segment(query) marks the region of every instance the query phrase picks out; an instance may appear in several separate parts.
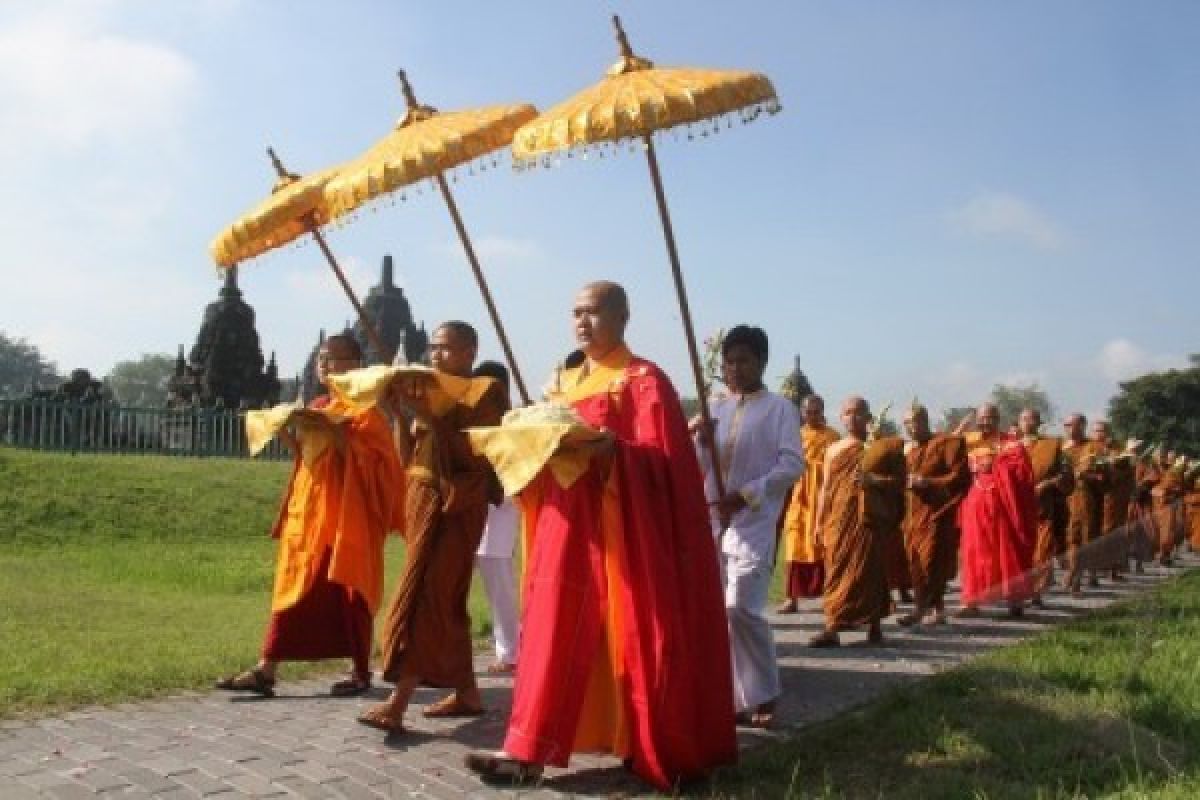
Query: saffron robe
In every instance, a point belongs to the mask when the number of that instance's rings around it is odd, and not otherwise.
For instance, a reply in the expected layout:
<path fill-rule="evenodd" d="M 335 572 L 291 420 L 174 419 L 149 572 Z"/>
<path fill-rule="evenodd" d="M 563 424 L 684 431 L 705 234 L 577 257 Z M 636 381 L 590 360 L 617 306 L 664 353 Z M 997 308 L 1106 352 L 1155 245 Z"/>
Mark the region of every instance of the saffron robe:
<path fill-rule="evenodd" d="M 563 372 L 564 397 L 588 424 L 610 430 L 616 441 L 610 458 L 592 458 L 585 473 L 566 489 L 545 468 L 521 494 L 522 511 L 534 530 L 527 572 L 512 712 L 503 749 L 523 761 L 564 766 L 571 752 L 602 751 L 626 758 L 636 774 L 664 791 L 736 758 L 729 642 L 716 553 L 704 498 L 701 474 L 678 398 L 665 373 L 621 346 L 588 371 L 587 365 Z"/>
<path fill-rule="evenodd" d="M 345 656 L 355 659 L 355 672 L 366 673 L 370 650 L 372 618 L 381 603 L 385 536 L 389 530 L 400 528 L 398 487 L 402 470 L 388 422 L 377 409 L 353 412 L 338 399 L 321 398 L 312 406 L 349 419 L 342 424 L 344 445 L 341 451 L 326 439 L 314 458 L 302 458 L 303 448 L 317 444 L 302 440 L 272 533 L 280 541 L 272 596 L 272 613 L 264 641 L 263 656 L 272 660 L 312 660 Z"/>
<path fill-rule="evenodd" d="M 1200 480 L 1193 480 L 1190 489 L 1185 496 L 1185 505 L 1188 529 L 1188 535 L 1190 546 L 1193 551 L 1200 551 Z"/>
<path fill-rule="evenodd" d="M 1110 568 L 1124 570 L 1128 566 L 1131 538 L 1127 523 L 1136 483 L 1135 467 L 1132 458 L 1122 457 L 1124 449 L 1111 444 L 1106 451 L 1109 458 L 1108 480 L 1102 503 L 1102 529 L 1107 543 L 1105 560 Z"/>
<path fill-rule="evenodd" d="M 957 509 L 971 482 L 964 439 L 960 436 L 936 434 L 924 442 L 909 442 L 905 449 L 908 474 L 923 477 L 928 482 L 924 487 L 908 489 L 904 533 L 917 606 L 925 609 L 941 606 L 947 585 L 956 574 L 958 563 L 958 532 Z"/>
<path fill-rule="evenodd" d="M 959 509 L 959 522 L 961 530 L 961 592 L 963 605 L 973 606 L 1002 599 L 1010 604 L 1020 603 L 1033 592 L 1030 576 L 1037 531 L 1037 502 L 1033 486 L 1031 462 L 1024 448 L 1013 443 L 999 448 L 998 452 L 973 450 L 971 454 L 973 481 Z"/>
<path fill-rule="evenodd" d="M 1151 492 L 1153 500 L 1155 526 L 1158 539 L 1157 554 L 1160 559 L 1170 559 L 1176 546 L 1182 542 L 1185 537 L 1185 527 L 1184 514 L 1181 501 L 1184 495 L 1184 476 L 1180 470 L 1172 467 L 1160 470 L 1161 477 Z"/>
<path fill-rule="evenodd" d="M 899 537 L 903 516 L 906 473 L 902 439 L 890 437 L 873 442 L 865 448 L 860 440 L 848 436 L 828 449 L 826 461 L 826 480 L 823 491 L 819 525 L 825 556 L 826 582 L 824 598 L 825 629 L 834 631 L 877 622 L 889 613 L 891 606 L 887 582 L 885 559 L 889 537 Z M 856 478 L 861 473 L 872 473 L 879 483 L 862 487 Z"/>
<path fill-rule="evenodd" d="M 406 560 L 385 617 L 382 646 L 384 677 L 393 682 L 416 676 L 424 685 L 456 689 L 475 686 L 470 625 L 467 602 L 475 559 L 488 514 L 489 500 L 500 496 L 499 485 L 487 460 L 474 454 L 463 432 L 467 427 L 497 425 L 508 407 L 503 387 L 493 381 L 482 393 L 469 392 L 441 415 L 415 425 L 416 433 L 406 479 L 405 526 Z"/>
<path fill-rule="evenodd" d="M 1108 482 L 1108 468 L 1094 466 L 1095 460 L 1104 454 L 1098 444 L 1091 440 L 1084 440 L 1076 445 L 1069 440 L 1064 443 L 1063 452 L 1070 463 L 1075 477 L 1074 490 L 1068 498 L 1068 516 L 1067 536 L 1068 558 L 1073 568 L 1094 570 L 1111 566 L 1101 549 L 1091 545 L 1103 535 L 1104 496 Z"/>
<path fill-rule="evenodd" d="M 804 473 L 795 484 L 789 497 L 782 526 L 782 556 L 787 563 L 788 575 L 787 595 L 792 598 L 822 596 L 824 568 L 822 555 L 816 550 L 815 541 L 817 507 L 824 478 L 824 466 L 827 449 L 841 437 L 834 429 L 826 425 L 812 426 L 806 424 L 801 427 L 801 440 L 805 463 Z"/>
<path fill-rule="evenodd" d="M 1034 591 L 1041 592 L 1047 588 L 1053 575 L 1053 558 L 1064 551 L 1066 534 L 1067 516 L 1066 496 L 1073 485 L 1073 478 L 1064 467 L 1061 438 L 1045 437 L 1039 435 L 1022 440 L 1030 459 L 1038 507 L 1037 514 L 1037 531 L 1033 557 L 1033 564 L 1036 570 Z M 1039 490 L 1038 485 L 1046 481 L 1054 481 Z"/>

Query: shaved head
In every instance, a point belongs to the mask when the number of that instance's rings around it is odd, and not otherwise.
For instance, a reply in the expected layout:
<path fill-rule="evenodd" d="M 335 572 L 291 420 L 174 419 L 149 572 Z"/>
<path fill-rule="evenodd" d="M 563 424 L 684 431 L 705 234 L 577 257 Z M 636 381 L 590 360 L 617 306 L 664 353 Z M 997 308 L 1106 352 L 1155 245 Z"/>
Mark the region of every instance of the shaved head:
<path fill-rule="evenodd" d="M 851 436 L 862 439 L 866 437 L 868 424 L 871 418 L 869 405 L 865 399 L 860 396 L 849 396 L 843 402 L 841 408 L 841 420 L 846 431 Z"/>
<path fill-rule="evenodd" d="M 589 283 L 582 288 L 581 292 L 590 292 L 600 307 L 621 314 L 627 319 L 630 311 L 627 293 L 623 286 L 615 282 L 603 280 Z"/>

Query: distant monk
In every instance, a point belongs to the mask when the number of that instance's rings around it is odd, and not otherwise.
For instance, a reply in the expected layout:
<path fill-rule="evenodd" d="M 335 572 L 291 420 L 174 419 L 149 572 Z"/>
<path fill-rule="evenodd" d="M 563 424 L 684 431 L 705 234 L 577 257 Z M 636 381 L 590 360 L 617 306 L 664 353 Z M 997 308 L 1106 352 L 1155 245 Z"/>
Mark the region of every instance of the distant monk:
<path fill-rule="evenodd" d="M 349 657 L 353 665 L 349 678 L 332 684 L 331 695 L 350 696 L 365 693 L 371 686 L 370 658 L 373 618 L 382 598 L 384 543 L 387 531 L 396 527 L 399 519 L 398 497 L 402 470 L 388 419 L 376 408 L 354 414 L 340 399 L 321 396 L 309 406 L 348 418 L 332 432 L 312 429 L 280 434 L 295 456 L 293 470 L 271 535 L 280 539 L 270 617 L 260 660 L 255 668 L 218 681 L 217 688 L 272 695 L 279 662 Z M 357 341 L 347 333 L 326 338 L 317 356 L 317 378 L 324 386 L 329 378 L 362 365 L 362 351 Z"/>
<path fill-rule="evenodd" d="M 843 401 L 841 419 L 848 436 L 829 447 L 826 456 L 825 479 L 818 510 L 818 544 L 825 553 L 826 581 L 824 597 L 825 630 L 809 641 L 811 647 L 840 646 L 839 631 L 866 625 L 870 644 L 883 641 L 881 621 L 891 610 L 885 567 L 886 538 L 900 536 L 906 476 L 902 441 L 894 436 L 868 443 L 869 407 L 864 398 L 852 396 Z"/>
<path fill-rule="evenodd" d="M 1032 593 L 1031 604 L 1036 607 L 1043 607 L 1042 595 L 1054 584 L 1054 558 L 1064 552 L 1067 520 L 1066 499 L 1073 489 L 1073 474 L 1065 465 L 1061 438 L 1042 436 L 1040 429 L 1042 422 L 1040 410 L 1027 408 L 1020 413 L 1018 425 L 1022 443 L 1030 458 L 1034 488 L 1038 505 L 1037 532 L 1033 558 Z"/>
<path fill-rule="evenodd" d="M 1108 568 L 1112 581 L 1124 581 L 1123 573 L 1128 569 L 1131 539 L 1127 525 L 1136 482 L 1134 460 L 1134 453 L 1129 452 L 1112 440 L 1110 424 L 1104 420 L 1095 420 L 1092 427 L 1092 437 L 1101 456 L 1107 463 L 1107 482 L 1102 504 L 1102 535 L 1105 543 L 1103 549 L 1105 555 L 1099 561 L 1102 568 Z"/>
<path fill-rule="evenodd" d="M 426 717 L 467 717 L 484 713 L 474 674 L 471 632 L 467 604 L 475 559 L 491 501 L 501 498 L 498 482 L 487 460 L 474 455 L 463 431 L 469 427 L 497 425 L 508 407 L 504 387 L 490 378 L 476 378 L 450 408 L 435 416 L 429 405 L 426 379 L 399 379 L 391 385 L 391 396 L 397 410 L 415 418 L 411 427 L 401 425 L 401 433 L 409 437 L 404 448 L 408 453 L 405 516 L 406 560 L 384 621 L 382 649 L 384 678 L 396 685 L 386 702 L 371 707 L 358 718 L 361 723 L 393 733 L 403 731 L 403 717 L 412 694 L 418 685 L 452 689 L 451 693 L 422 711 Z M 465 322 L 453 321 L 440 324 L 429 341 L 432 368 L 458 378 L 470 378 L 479 342 L 474 328 Z"/>
<path fill-rule="evenodd" d="M 1089 586 L 1098 586 L 1097 568 L 1100 554 L 1091 545 L 1099 539 L 1103 531 L 1103 503 L 1108 480 L 1108 471 L 1101 460 L 1102 452 L 1097 444 L 1086 437 L 1087 419 L 1082 413 L 1072 413 L 1064 423 L 1067 434 L 1063 449 L 1074 474 L 1074 489 L 1068 500 L 1067 556 L 1068 566 L 1067 586 L 1074 597 L 1082 595 L 1082 577 L 1085 570 L 1089 573 Z"/>
<path fill-rule="evenodd" d="M 1003 440 L 1003 436 L 999 433 L 999 413 L 997 405 L 988 401 L 978 407 L 973 414 L 974 422 L 974 430 L 969 431 L 964 434 L 968 451 L 978 448 L 987 448 L 998 449 Z"/>
<path fill-rule="evenodd" d="M 960 572 L 962 607 L 956 616 L 966 618 L 980 616 L 979 605 L 999 601 L 1006 603 L 1012 616 L 1019 616 L 1023 611 L 1023 604 L 1034 592 L 1030 575 L 1037 532 L 1037 504 L 1029 458 L 1024 448 L 1014 441 L 1004 441 L 994 437 L 978 437 L 968 454 L 973 483 L 958 511 L 961 531 Z M 988 407 L 983 406 L 978 417 L 982 420 Z"/>
<path fill-rule="evenodd" d="M 1163 450 L 1160 456 L 1158 467 L 1159 479 L 1151 491 L 1154 512 L 1153 517 L 1158 538 L 1156 554 L 1161 565 L 1171 566 L 1175 550 L 1184 537 L 1181 501 L 1184 494 L 1184 470 L 1176 464 L 1175 452 Z"/>
<path fill-rule="evenodd" d="M 728 634 L 717 557 L 706 508 L 700 469 L 679 400 L 666 375 L 657 366 L 632 354 L 623 337 L 630 313 L 626 291 L 613 282 L 586 285 L 574 300 L 574 331 L 585 356 L 581 365 L 561 371 L 555 400 L 571 405 L 587 424 L 607 432 L 602 440 L 583 449 L 589 456 L 586 472 L 565 489 L 547 468 L 520 494 L 521 507 L 535 531 L 528 563 L 512 710 L 502 752 L 467 754 L 466 765 L 488 782 L 520 783 L 538 778 L 544 765 L 566 766 L 572 752 L 608 753 L 624 761 L 633 772 L 664 792 L 737 758 Z"/>
<path fill-rule="evenodd" d="M 793 488 L 784 518 L 782 551 L 787 563 L 786 601 L 776 609 L 778 613 L 795 613 L 798 609 L 798 599 L 821 597 L 824 585 L 824 560 L 815 543 L 816 511 L 824 476 L 824 465 L 827 448 L 839 439 L 840 435 L 826 424 L 823 399 L 818 395 L 811 395 L 803 400 L 801 438 L 805 464 L 804 472 Z"/>
<path fill-rule="evenodd" d="M 947 434 L 934 434 L 931 430 L 927 408 L 914 404 L 905 416 L 904 423 L 910 440 L 905 449 L 908 487 L 904 534 L 914 586 L 915 604 L 913 612 L 896 620 L 899 624 L 907 626 L 929 621 L 939 625 L 945 622 L 944 597 L 948 583 L 956 574 L 958 563 L 958 506 L 971 482 L 963 437 Z"/>
<path fill-rule="evenodd" d="M 1200 552 L 1200 478 L 1192 477 L 1188 483 L 1185 504 L 1188 528 L 1188 534 L 1190 549 L 1194 552 Z"/>

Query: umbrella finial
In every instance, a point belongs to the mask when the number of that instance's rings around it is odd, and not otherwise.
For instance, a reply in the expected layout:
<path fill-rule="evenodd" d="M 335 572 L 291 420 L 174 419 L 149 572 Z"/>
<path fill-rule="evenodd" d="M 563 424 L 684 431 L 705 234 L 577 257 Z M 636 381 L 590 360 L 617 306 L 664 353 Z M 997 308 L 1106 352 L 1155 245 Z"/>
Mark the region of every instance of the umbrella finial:
<path fill-rule="evenodd" d="M 278 179 L 272 191 L 274 192 L 278 191 L 292 182 L 299 180 L 299 176 L 288 171 L 272 147 L 268 145 L 267 153 L 277 174 Z"/>
<path fill-rule="evenodd" d="M 406 102 L 410 110 L 418 108 L 419 104 L 416 99 L 415 94 L 404 70 L 400 69 L 397 73 Z"/>
<path fill-rule="evenodd" d="M 621 56 L 627 58 L 632 58 L 634 54 L 620 19 L 619 15 L 614 14 L 612 19 Z"/>

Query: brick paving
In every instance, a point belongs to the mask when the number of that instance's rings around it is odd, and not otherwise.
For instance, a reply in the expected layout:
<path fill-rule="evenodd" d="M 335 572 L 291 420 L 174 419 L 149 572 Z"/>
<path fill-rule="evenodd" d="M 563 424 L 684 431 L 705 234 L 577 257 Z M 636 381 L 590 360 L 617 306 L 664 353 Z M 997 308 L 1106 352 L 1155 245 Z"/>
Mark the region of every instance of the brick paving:
<path fill-rule="evenodd" d="M 441 695 L 435 690 L 418 690 L 408 718 L 409 733 L 391 737 L 354 723 L 357 712 L 387 694 L 381 686 L 369 698 L 337 699 L 327 696 L 329 677 L 279 685 L 274 699 L 218 692 L 195 693 L 108 708 L 88 708 L 49 718 L 0 722 L 0 800 L 102 798 L 106 800 L 263 797 L 312 798 L 408 798 L 626 796 L 648 791 L 610 758 L 576 757 L 568 770 L 548 770 L 542 785 L 515 793 L 486 789 L 462 768 L 463 753 L 472 748 L 495 748 L 501 742 L 510 699 L 510 679 L 480 676 L 488 714 L 475 720 L 431 721 L 420 716 L 420 707 Z M 989 648 L 1008 644 L 1153 586 L 1169 576 L 1200 565 L 1200 558 L 1188 553 L 1170 570 L 1156 566 L 1122 584 L 1106 583 L 1080 600 L 1051 593 L 1045 610 L 1030 610 L 1018 621 L 1000 613 L 932 629 L 904 631 L 885 624 L 886 644 L 867 646 L 863 634 L 844 634 L 840 650 L 809 650 L 803 643 L 821 628 L 817 603 L 804 604 L 801 613 L 774 618 L 785 690 L 776 731 L 741 733 L 742 747 L 750 747 L 864 703 L 888 689 L 953 666 Z"/>

